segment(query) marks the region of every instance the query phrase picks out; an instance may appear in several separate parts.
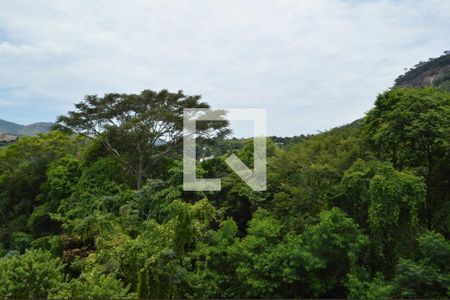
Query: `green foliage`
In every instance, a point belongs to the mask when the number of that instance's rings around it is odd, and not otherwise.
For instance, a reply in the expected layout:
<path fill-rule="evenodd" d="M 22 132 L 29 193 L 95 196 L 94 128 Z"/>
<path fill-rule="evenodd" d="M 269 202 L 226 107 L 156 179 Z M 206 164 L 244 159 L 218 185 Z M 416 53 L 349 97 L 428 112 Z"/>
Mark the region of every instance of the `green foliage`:
<path fill-rule="evenodd" d="M 63 199 L 69 196 L 73 192 L 73 188 L 78 181 L 82 170 L 81 161 L 73 156 L 65 156 L 52 167 L 51 166 L 47 172 L 48 191 L 45 193 L 52 199 Z"/>
<path fill-rule="evenodd" d="M 61 255 L 62 251 L 62 247 L 60 237 L 57 235 L 47 235 L 49 236 L 44 236 L 33 240 L 31 243 L 31 248 L 36 249 L 44 249 L 52 253 L 52 255 L 57 256 Z"/>
<path fill-rule="evenodd" d="M 446 153 L 449 143 L 449 121 L 448 116 L 450 112 L 450 94 L 432 88 L 414 89 L 397 88 L 386 92 L 378 96 L 373 109 L 367 115 L 363 123 L 363 128 L 368 140 L 376 149 L 379 157 L 390 159 L 395 167 L 426 167 L 425 173 L 437 165 L 442 155 Z"/>
<path fill-rule="evenodd" d="M 375 107 L 367 115 L 363 123 L 364 133 L 367 141 L 373 148 L 377 157 L 391 161 L 394 167 L 401 170 L 407 168 L 412 169 L 419 175 L 424 177 L 426 186 L 426 209 L 422 217 L 429 229 L 435 223 L 434 218 L 438 217 L 437 212 L 445 208 L 449 200 L 448 195 L 448 167 L 450 160 L 450 121 L 448 117 L 450 113 L 450 94 L 433 88 L 414 89 L 397 88 L 379 95 L 375 103 Z M 441 216 L 438 224 L 444 223 Z"/>
<path fill-rule="evenodd" d="M 420 231 L 419 217 L 425 203 L 425 186 L 423 178 L 414 175 L 407 171 L 397 171 L 388 163 L 383 163 L 379 161 L 369 161 L 357 160 L 344 174 L 341 183 L 341 194 L 335 202 L 342 207 L 370 236 L 373 259 L 373 265 L 379 265 L 373 269 L 382 271 L 391 277 L 396 262 L 399 256 L 408 255 Z"/>
<path fill-rule="evenodd" d="M 271 215 L 266 211 L 262 210 L 258 210 L 252 219 L 249 224 L 248 235 L 237 244 L 233 250 L 234 257 L 239 257 L 239 263 L 236 270 L 238 279 L 242 286 L 240 297 L 246 297 L 255 298 L 264 297 L 264 295 L 272 295 L 277 292 L 277 289 L 280 283 L 278 280 L 273 280 L 277 274 L 271 272 L 270 255 L 271 249 L 281 240 L 280 231 L 280 223 Z"/>
<path fill-rule="evenodd" d="M 268 191 L 256 193 L 226 166 L 225 160 L 233 152 L 249 166 L 253 166 L 253 144 L 251 139 L 199 139 L 198 176 L 205 178 L 222 178 L 222 190 L 218 192 L 183 192 L 183 165 L 176 144 L 181 137 L 165 139 L 149 128 L 150 124 L 171 124 L 176 133 L 182 124 L 181 109 L 189 103 L 207 107 L 198 97 L 191 97 L 178 93 L 144 91 L 141 95 L 108 94 L 103 97 L 89 96 L 61 121 L 91 139 L 57 131 L 34 137 L 21 137 L 17 143 L 0 149 L 0 298 L 347 298 L 379 299 L 390 298 L 444 298 L 450 295 L 450 256 L 449 141 L 449 94 L 428 89 L 393 89 L 380 95 L 374 107 L 363 120 L 315 135 L 290 138 L 273 137 L 268 143 Z M 222 124 L 202 124 L 199 128 L 226 131 Z"/>
<path fill-rule="evenodd" d="M 368 213 L 371 200 L 369 194 L 369 189 L 371 180 L 377 171 L 378 167 L 381 163 L 374 161 L 367 162 L 358 158 L 350 168 L 345 171 L 341 179 L 340 190 L 341 195 L 335 199 L 335 203 L 351 216 L 361 227 L 368 228 Z"/>
<path fill-rule="evenodd" d="M 17 251 L 22 252 L 29 247 L 32 240 L 32 236 L 28 234 L 23 232 L 15 232 L 12 234 L 11 243 L 11 249 Z"/>
<path fill-rule="evenodd" d="M 387 263 L 387 270 L 389 275 L 393 272 L 392 267 L 395 264 L 398 254 L 408 254 L 416 235 L 418 227 L 419 209 L 424 203 L 425 195 L 425 188 L 422 178 L 403 172 L 396 171 L 391 166 L 384 166 L 370 181 L 369 193 L 370 204 L 368 210 L 368 221 L 373 244 L 376 249 L 378 255 L 382 255 Z"/>
<path fill-rule="evenodd" d="M 338 193 L 337 187 L 344 171 L 360 156 L 359 135 L 359 128 L 354 126 L 344 126 L 310 138 L 301 144 L 292 147 L 287 151 L 279 151 L 269 164 L 269 188 L 274 194 L 273 208 L 279 217 L 283 219 L 285 224 L 298 230 L 302 230 L 316 221 L 321 210 L 329 207 Z"/>
<path fill-rule="evenodd" d="M 337 208 L 320 213 L 320 222 L 308 229 L 304 234 L 303 238 L 307 244 L 313 256 L 320 260 L 320 264 L 315 277 L 319 280 L 315 280 L 310 284 L 314 288 L 312 297 L 322 297 L 330 295 L 341 297 L 345 296 L 344 277 L 353 267 L 356 267 L 368 243 L 368 238 L 362 233 L 357 224 L 350 218 Z"/>
<path fill-rule="evenodd" d="M 354 270 L 347 275 L 347 279 L 346 286 L 348 289 L 348 298 L 353 299 L 387 299 L 391 298 L 393 293 L 394 289 L 393 285 L 386 282 L 382 273 L 376 273 L 374 278 L 370 279 L 367 271 L 362 268 Z"/>
<path fill-rule="evenodd" d="M 135 237 L 129 235 L 121 229 L 120 224 L 113 224 L 99 235 L 96 242 L 97 252 L 90 255 L 87 263 L 93 266 L 103 273 L 117 272 L 118 277 L 130 285 L 131 291 L 135 291 L 140 298 L 164 298 L 177 297 L 182 293 L 180 284 L 186 280 L 187 266 L 186 253 L 196 248 L 199 242 L 205 237 L 208 225 L 215 218 L 215 209 L 205 200 L 201 200 L 193 205 L 176 200 L 167 207 L 170 218 L 164 224 L 159 224 L 151 219 L 139 223 L 139 234 Z"/>
<path fill-rule="evenodd" d="M 28 231 L 27 224 L 27 219 L 33 212 L 34 208 L 46 200 L 40 201 L 37 199 L 42 187 L 47 180 L 46 176 L 48 168 L 55 162 L 65 156 L 72 155 L 76 156 L 81 154 L 83 150 L 83 140 L 79 137 L 67 135 L 58 131 L 54 131 L 46 135 L 40 135 L 33 137 L 21 137 L 18 142 L 0 150 L 0 229 L 0 241 L 9 247 L 11 243 L 11 232 L 24 232 Z"/>
<path fill-rule="evenodd" d="M 73 279 L 63 285 L 56 291 L 50 294 L 50 298 L 63 299 L 71 298 L 80 299 L 133 299 L 137 297 L 134 293 L 129 293 L 128 288 L 123 286 L 123 283 L 112 274 L 108 275 L 100 274 L 96 274 L 94 271 L 89 273 L 82 273 L 79 278 Z"/>
<path fill-rule="evenodd" d="M 164 89 L 158 92 L 145 90 L 138 94 L 119 94 L 115 93 L 105 94 L 103 98 L 96 95 L 89 95 L 81 102 L 75 105 L 76 110 L 58 117 L 58 123 L 73 130 L 78 133 L 91 138 L 101 143 L 122 166 L 130 174 L 136 178 L 136 186 L 139 190 L 145 180 L 160 159 L 179 148 L 183 137 L 183 108 L 210 108 L 208 104 L 201 101 L 201 96 L 185 96 L 181 90 L 174 94 Z M 227 121 L 223 119 L 224 112 L 216 111 L 218 117 L 222 118 L 220 122 L 204 121 L 198 123 L 196 133 L 200 136 L 223 136 L 229 133 Z"/>
<path fill-rule="evenodd" d="M 218 231 L 209 230 L 202 241 L 198 243 L 196 248 L 188 254 L 189 259 L 191 263 L 190 271 L 186 275 L 186 279 L 187 287 L 183 294 L 187 298 L 230 298 L 238 296 L 238 283 L 235 272 L 237 262 L 231 254 L 234 250 L 235 244 L 238 240 L 237 238 L 238 228 L 236 224 L 233 220 L 229 219 L 222 222 Z"/>
<path fill-rule="evenodd" d="M 235 266 L 237 261 L 236 274 L 239 284 L 233 291 L 233 297 L 247 297 L 264 298 L 270 295 L 277 297 L 325 297 L 329 295 L 345 295 L 344 283 L 342 279 L 357 262 L 362 250 L 368 243 L 367 237 L 363 235 L 356 224 L 338 209 L 334 209 L 321 213 L 319 222 L 300 235 L 292 233 L 282 236 L 282 225 L 268 211 L 259 209 L 250 222 L 247 236 L 236 242 L 229 250 Z"/>
<path fill-rule="evenodd" d="M 397 274 L 394 280 L 399 296 L 407 298 L 446 298 L 450 289 L 450 242 L 444 239 L 443 235 L 433 232 L 428 232 L 419 237 L 419 253 L 415 259 L 401 259 L 397 266 Z"/>
<path fill-rule="evenodd" d="M 52 257 L 50 253 L 43 250 L 28 250 L 25 254 L 18 256 L 0 258 L 0 298 L 45 298 L 58 290 L 64 281 L 63 266 L 60 259 Z"/>
<path fill-rule="evenodd" d="M 405 222 L 409 222 L 413 226 L 417 226 L 418 222 L 418 211 L 420 206 L 424 203 L 425 189 L 422 178 L 403 172 L 396 171 L 392 167 L 388 166 L 382 170 L 380 174 L 376 174 L 370 181 L 369 194 L 370 202 L 369 213 L 369 222 L 372 229 L 376 231 L 381 230 L 389 230 L 399 225 L 401 215 L 406 218 Z"/>

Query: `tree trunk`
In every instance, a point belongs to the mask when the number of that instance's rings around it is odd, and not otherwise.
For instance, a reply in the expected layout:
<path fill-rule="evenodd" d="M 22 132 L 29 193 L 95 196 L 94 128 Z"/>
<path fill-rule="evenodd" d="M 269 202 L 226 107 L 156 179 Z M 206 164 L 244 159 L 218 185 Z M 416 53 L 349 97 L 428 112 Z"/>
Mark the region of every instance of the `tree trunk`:
<path fill-rule="evenodd" d="M 142 154 L 140 154 L 139 159 L 139 163 L 137 171 L 137 190 L 140 190 L 142 186 L 143 174 L 143 160 L 144 158 Z"/>
<path fill-rule="evenodd" d="M 432 210 L 433 206 L 431 202 L 432 202 L 431 191 L 431 178 L 433 170 L 433 157 L 431 151 L 428 146 L 427 151 L 427 165 L 426 186 L 426 193 L 425 206 L 427 225 L 428 229 L 431 229 L 432 217 Z"/>

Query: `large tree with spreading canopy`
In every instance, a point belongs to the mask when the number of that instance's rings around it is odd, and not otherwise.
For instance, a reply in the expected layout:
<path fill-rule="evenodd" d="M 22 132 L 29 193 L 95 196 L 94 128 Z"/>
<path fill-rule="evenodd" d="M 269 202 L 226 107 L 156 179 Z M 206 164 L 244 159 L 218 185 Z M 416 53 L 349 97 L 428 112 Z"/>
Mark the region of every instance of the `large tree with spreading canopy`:
<path fill-rule="evenodd" d="M 127 171 L 135 176 L 137 189 L 141 188 L 143 180 L 147 177 L 148 173 L 160 159 L 180 148 L 185 133 L 183 129 L 183 109 L 188 108 L 211 108 L 206 102 L 202 102 L 200 96 L 187 96 L 181 91 L 174 93 L 164 90 L 158 92 L 150 90 L 145 90 L 138 94 L 121 94 L 115 93 L 105 94 L 102 98 L 95 95 L 89 95 L 81 102 L 75 105 L 76 110 L 58 117 L 58 123 L 63 126 L 69 128 L 77 133 L 98 141 L 116 158 Z M 197 124 L 196 135 L 200 137 L 215 137 L 225 135 L 229 133 L 227 120 L 221 121 L 203 121 Z"/>

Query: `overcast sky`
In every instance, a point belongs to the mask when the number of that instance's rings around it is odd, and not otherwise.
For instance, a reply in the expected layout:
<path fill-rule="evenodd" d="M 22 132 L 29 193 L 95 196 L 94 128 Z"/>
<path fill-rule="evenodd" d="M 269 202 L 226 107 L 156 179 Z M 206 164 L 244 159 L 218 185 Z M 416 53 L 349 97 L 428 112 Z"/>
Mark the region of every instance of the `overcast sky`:
<path fill-rule="evenodd" d="M 377 94 L 390 87 L 396 77 L 419 61 L 438 56 L 450 48 L 450 1 L 340 1 L 336 0 L 310 1 L 247 1 L 150 1 L 146 0 L 128 1 L 41 1 L 0 0 L 0 118 L 23 124 L 41 121 L 54 121 L 56 116 L 69 110 L 87 94 L 103 94 L 109 92 L 135 93 L 145 89 L 168 89 L 174 91 L 181 89 L 187 94 L 199 94 L 214 107 L 254 107 L 267 109 L 269 134 L 286 136 L 317 132 L 350 122 L 363 116 L 372 106 Z M 237 132 L 245 135 L 242 125 Z"/>

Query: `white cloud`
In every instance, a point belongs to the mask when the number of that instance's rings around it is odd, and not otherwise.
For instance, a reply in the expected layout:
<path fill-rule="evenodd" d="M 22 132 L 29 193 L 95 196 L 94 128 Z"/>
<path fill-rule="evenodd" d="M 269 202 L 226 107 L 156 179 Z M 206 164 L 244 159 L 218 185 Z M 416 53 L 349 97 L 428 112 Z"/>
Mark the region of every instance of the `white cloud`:
<path fill-rule="evenodd" d="M 63 113 L 86 94 L 111 92 L 137 92 L 145 88 L 183 90 L 189 94 L 200 94 L 214 106 L 237 107 L 267 107 L 270 133 L 280 135 L 309 133 L 350 122 L 362 116 L 371 106 L 377 94 L 390 86 L 403 69 L 429 57 L 437 56 L 449 47 L 450 26 L 450 5 L 448 1 L 347 1 L 329 0 L 307 1 L 144 1 L 29 1 L 3 0 L 0 4 L 0 97 L 6 101 L 16 101 L 25 110 L 33 107 L 37 113 L 27 121 L 52 120 L 58 114 Z M 13 120 L 21 117 L 18 110 L 11 111 L 0 101 L 0 118 Z M 2 94 L 2 87 L 23 86 L 22 92 Z"/>

